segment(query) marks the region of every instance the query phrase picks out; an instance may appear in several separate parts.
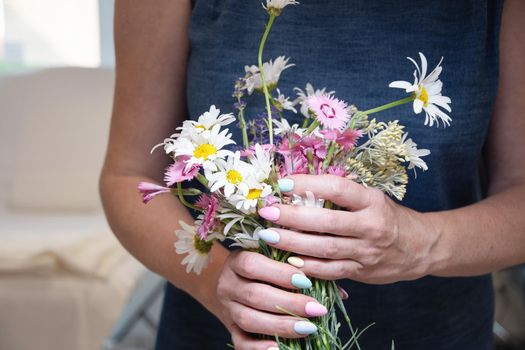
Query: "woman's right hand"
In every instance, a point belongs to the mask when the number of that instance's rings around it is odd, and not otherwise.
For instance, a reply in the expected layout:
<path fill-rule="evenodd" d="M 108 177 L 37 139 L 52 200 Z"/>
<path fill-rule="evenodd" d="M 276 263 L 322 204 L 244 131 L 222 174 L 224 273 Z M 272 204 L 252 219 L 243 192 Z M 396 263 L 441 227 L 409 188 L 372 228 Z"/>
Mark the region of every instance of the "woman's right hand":
<path fill-rule="evenodd" d="M 302 321 L 286 314 L 279 307 L 292 313 L 304 317 L 317 317 L 326 314 L 326 308 L 311 297 L 301 294 L 287 291 L 271 286 L 273 285 L 287 289 L 303 289 L 311 287 L 311 282 L 300 270 L 288 264 L 277 262 L 257 253 L 245 251 L 234 251 L 228 258 L 218 282 L 217 289 L 218 300 L 222 305 L 223 321 L 231 333 L 235 349 L 240 350 L 266 350 L 273 347 L 277 348 L 276 342 L 271 340 L 258 340 L 251 337 L 249 333 L 263 334 L 285 338 L 299 338 L 315 333 L 317 329 L 313 323 Z"/>

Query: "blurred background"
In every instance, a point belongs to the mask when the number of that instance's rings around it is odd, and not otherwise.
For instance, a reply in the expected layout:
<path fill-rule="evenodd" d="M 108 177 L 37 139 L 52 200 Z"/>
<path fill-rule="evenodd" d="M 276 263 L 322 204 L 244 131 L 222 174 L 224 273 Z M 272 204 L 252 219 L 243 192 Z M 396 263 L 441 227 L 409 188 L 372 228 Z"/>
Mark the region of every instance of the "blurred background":
<path fill-rule="evenodd" d="M 155 331 L 157 326 L 164 283 L 124 251 L 113 236 L 103 216 L 98 195 L 97 182 L 107 141 L 114 80 L 114 57 L 112 31 L 113 0 L 0 0 L 0 350 L 38 350 L 153 349 Z M 493 328 L 498 340 L 498 349 L 525 349 L 525 268 L 517 267 L 495 274 L 498 319 Z"/>

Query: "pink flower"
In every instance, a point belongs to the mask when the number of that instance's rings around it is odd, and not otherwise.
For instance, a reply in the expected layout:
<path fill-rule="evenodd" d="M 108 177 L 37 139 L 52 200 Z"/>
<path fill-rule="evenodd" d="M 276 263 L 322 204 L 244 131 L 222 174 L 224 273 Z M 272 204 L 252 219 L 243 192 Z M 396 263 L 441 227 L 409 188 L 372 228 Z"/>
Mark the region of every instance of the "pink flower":
<path fill-rule="evenodd" d="M 326 139 L 330 140 L 335 141 L 346 151 L 351 150 L 356 144 L 358 139 L 362 136 L 362 132 L 358 130 L 352 129 L 347 129 L 343 131 L 325 129 L 320 131 Z"/>
<path fill-rule="evenodd" d="M 168 193 L 171 191 L 170 188 L 164 187 L 156 184 L 145 182 L 140 182 L 137 188 L 142 195 L 143 197 L 143 203 L 146 204 L 152 199 L 156 196 L 163 193 Z"/>
<path fill-rule="evenodd" d="M 327 152 L 327 148 L 323 139 L 318 137 L 312 136 L 304 138 L 298 144 L 303 154 L 307 156 L 308 152 L 311 152 L 314 157 L 317 157 L 322 159 L 326 158 Z"/>
<path fill-rule="evenodd" d="M 243 150 L 240 152 L 241 156 L 246 157 L 252 156 L 255 155 L 255 145 L 251 145 L 248 149 Z M 273 150 L 275 146 L 271 144 L 263 144 L 261 145 L 260 145 L 263 151 L 268 152 L 274 151 Z"/>
<path fill-rule="evenodd" d="M 317 121 L 326 128 L 340 130 L 345 127 L 349 119 L 347 104 L 343 101 L 332 96 L 322 95 L 312 95 L 308 97 L 307 102 L 309 109 L 313 111 L 316 116 Z"/>
<path fill-rule="evenodd" d="M 348 129 L 339 134 L 341 135 L 336 138 L 336 142 L 346 151 L 351 150 L 356 145 L 357 141 L 361 136 L 362 138 L 362 132 L 358 130 L 352 129 Z"/>
<path fill-rule="evenodd" d="M 269 195 L 265 197 L 265 198 L 264 206 L 271 206 L 277 203 L 280 203 L 280 199 L 278 197 L 271 195 Z"/>
<path fill-rule="evenodd" d="M 298 143 L 301 139 L 299 135 L 294 134 L 293 137 L 293 141 L 291 149 L 290 146 L 290 138 L 288 137 L 284 137 L 282 141 L 277 147 L 276 151 L 281 154 L 284 155 L 289 155 L 291 151 L 292 152 L 295 152 L 298 148 Z"/>
<path fill-rule="evenodd" d="M 199 216 L 199 225 L 197 229 L 197 232 L 202 240 L 206 239 L 209 232 L 211 232 L 218 222 L 216 215 L 219 205 L 218 199 L 211 195 L 202 194 L 196 202 L 195 206 L 204 210 L 202 215 Z"/>
<path fill-rule="evenodd" d="M 186 169 L 186 161 L 191 158 L 188 156 L 181 156 L 176 159 L 174 163 L 169 166 L 166 170 L 164 180 L 168 186 L 172 186 L 173 184 L 192 179 L 196 176 L 199 171 L 199 165 L 193 165 L 188 169 Z"/>
<path fill-rule="evenodd" d="M 346 176 L 346 172 L 344 167 L 342 166 L 329 166 L 326 170 L 326 174 L 330 174 L 342 177 L 344 177 Z"/>
<path fill-rule="evenodd" d="M 308 174 L 308 161 L 306 157 L 299 152 L 293 152 L 293 159 L 291 154 L 284 155 L 284 164 L 281 165 L 280 172 L 280 177 L 285 177 L 289 175 L 298 174 Z"/>

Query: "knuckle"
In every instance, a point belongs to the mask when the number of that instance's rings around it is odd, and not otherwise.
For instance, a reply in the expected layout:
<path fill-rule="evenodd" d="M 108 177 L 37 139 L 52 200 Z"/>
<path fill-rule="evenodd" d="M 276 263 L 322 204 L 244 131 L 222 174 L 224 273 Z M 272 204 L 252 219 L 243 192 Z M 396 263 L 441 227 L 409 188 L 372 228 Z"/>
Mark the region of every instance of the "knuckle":
<path fill-rule="evenodd" d="M 238 260 L 238 268 L 239 272 L 245 276 L 249 276 L 250 277 L 255 275 L 257 268 L 257 261 L 255 254 L 251 253 L 247 253 L 240 255 L 243 257 Z"/>
<path fill-rule="evenodd" d="M 262 299 L 259 292 L 257 287 L 255 284 L 251 283 L 246 285 L 243 292 L 243 299 L 248 302 L 252 305 L 259 305 L 262 303 Z"/>
<path fill-rule="evenodd" d="M 336 263 L 334 267 L 334 277 L 337 279 L 341 279 L 346 277 L 348 273 L 348 269 L 345 263 L 340 261 Z"/>
<path fill-rule="evenodd" d="M 370 248 L 366 250 L 365 250 L 363 254 L 363 257 L 361 261 L 364 265 L 369 266 L 373 266 L 378 265 L 381 259 L 381 252 L 379 249 L 375 248 Z"/>
<path fill-rule="evenodd" d="M 248 332 L 250 332 L 254 331 L 253 326 L 252 317 L 250 313 L 246 310 L 241 310 L 236 316 L 236 324 L 242 329 Z"/>
<path fill-rule="evenodd" d="M 335 176 L 329 180 L 327 183 L 329 187 L 329 190 L 332 195 L 334 199 L 343 198 L 346 191 L 345 191 L 347 183 L 347 180 L 341 177 Z"/>
<path fill-rule="evenodd" d="M 221 277 L 218 282 L 216 290 L 219 298 L 221 300 L 226 299 L 229 294 L 229 287 L 230 283 L 227 282 L 225 278 L 221 276 Z"/>
<path fill-rule="evenodd" d="M 332 258 L 337 257 L 340 250 L 340 249 L 335 239 L 331 238 L 326 238 L 324 248 L 323 246 L 322 253 L 322 257 L 328 259 Z"/>

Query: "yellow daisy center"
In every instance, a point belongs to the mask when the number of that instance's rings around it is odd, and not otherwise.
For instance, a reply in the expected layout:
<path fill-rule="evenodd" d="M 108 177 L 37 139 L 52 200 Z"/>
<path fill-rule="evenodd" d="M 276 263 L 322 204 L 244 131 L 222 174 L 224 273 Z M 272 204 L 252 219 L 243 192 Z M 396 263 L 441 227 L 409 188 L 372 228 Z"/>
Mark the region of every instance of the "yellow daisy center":
<path fill-rule="evenodd" d="M 226 175 L 227 181 L 233 184 L 237 184 L 241 182 L 242 180 L 242 176 L 238 171 L 234 170 L 229 170 Z"/>
<path fill-rule="evenodd" d="M 262 191 L 261 189 L 249 189 L 247 196 L 248 199 L 256 199 L 260 198 Z"/>
<path fill-rule="evenodd" d="M 207 128 L 202 124 L 197 124 L 196 123 L 195 128 L 200 129 L 206 130 L 205 129 Z"/>
<path fill-rule="evenodd" d="M 208 143 L 206 143 L 197 147 L 194 151 L 194 157 L 198 158 L 202 158 L 205 160 L 207 160 L 209 156 L 213 155 L 217 153 L 217 148 L 212 145 Z"/>
<path fill-rule="evenodd" d="M 421 86 L 420 89 L 420 94 L 419 98 L 422 102 L 423 101 L 425 107 L 428 107 L 428 103 L 429 99 L 428 93 L 425 88 Z"/>
<path fill-rule="evenodd" d="M 201 254 L 206 255 L 209 253 L 212 247 L 212 242 L 205 241 L 201 239 L 196 235 L 194 237 L 194 246 L 195 250 Z"/>

